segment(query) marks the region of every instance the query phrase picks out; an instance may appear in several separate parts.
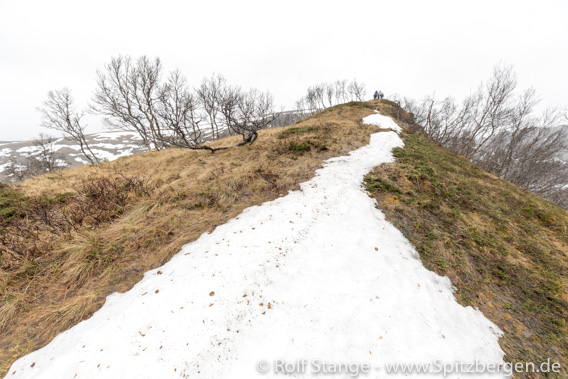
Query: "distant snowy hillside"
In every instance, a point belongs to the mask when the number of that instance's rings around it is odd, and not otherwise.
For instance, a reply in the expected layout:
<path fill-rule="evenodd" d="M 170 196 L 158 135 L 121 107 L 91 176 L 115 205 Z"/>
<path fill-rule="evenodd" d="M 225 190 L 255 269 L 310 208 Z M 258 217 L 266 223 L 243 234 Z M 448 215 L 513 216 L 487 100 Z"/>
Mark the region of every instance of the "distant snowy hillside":
<path fill-rule="evenodd" d="M 87 135 L 86 139 L 93 152 L 102 160 L 106 160 L 110 161 L 121 157 L 141 153 L 146 151 L 146 149 L 137 133 L 120 131 L 111 131 Z M 38 154 L 40 150 L 32 141 L 25 141 L 0 142 L 0 180 L 4 177 L 3 173 L 12 158 L 19 160 L 24 159 L 29 156 L 34 156 Z M 73 167 L 89 163 L 81 152 L 78 145 L 72 141 L 64 138 L 56 138 L 53 146 L 53 150 L 58 153 L 68 166 Z"/>

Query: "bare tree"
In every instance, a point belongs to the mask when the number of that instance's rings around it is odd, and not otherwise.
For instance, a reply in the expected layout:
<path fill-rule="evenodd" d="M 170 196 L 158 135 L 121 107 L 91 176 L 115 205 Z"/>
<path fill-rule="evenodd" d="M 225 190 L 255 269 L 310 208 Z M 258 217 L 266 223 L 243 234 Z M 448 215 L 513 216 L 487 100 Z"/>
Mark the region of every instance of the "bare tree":
<path fill-rule="evenodd" d="M 277 118 L 279 114 L 275 109 L 272 95 L 269 92 L 263 93 L 253 89 L 247 92 L 243 92 L 240 88 L 232 88 L 228 87 L 224 94 L 222 101 L 221 112 L 226 126 L 236 133 L 241 135 L 243 139 L 237 146 L 243 145 L 247 143 L 252 145 L 258 136 L 258 131 L 267 127 Z"/>
<path fill-rule="evenodd" d="M 315 98 L 318 105 L 319 106 L 323 109 L 327 108 L 324 100 L 325 98 L 325 84 L 318 84 L 313 87 L 313 93 Z"/>
<path fill-rule="evenodd" d="M 316 87 L 309 87 L 307 91 L 307 93 L 305 97 L 306 104 L 307 104 L 309 109 L 322 109 L 319 103 L 318 93 L 315 88 Z"/>
<path fill-rule="evenodd" d="M 160 97 L 160 80 L 162 67 L 159 57 L 152 60 L 145 56 L 141 56 L 134 63 L 131 58 L 119 56 L 111 59 L 110 63 L 106 64 L 104 71 L 97 71 L 97 89 L 93 99 L 92 112 L 102 115 L 106 126 L 112 129 L 118 129 L 138 132 L 148 150 L 152 150 L 152 145 L 157 150 L 164 148 L 163 143 L 164 137 L 161 123 L 157 115 L 156 103 Z"/>
<path fill-rule="evenodd" d="M 39 171 L 44 172 L 52 172 L 60 170 L 68 166 L 63 159 L 63 155 L 56 152 L 54 146 L 56 140 L 54 137 L 41 133 L 34 140 L 34 146 L 38 149 L 37 153 L 33 156 L 39 164 Z"/>
<path fill-rule="evenodd" d="M 364 101 L 365 92 L 366 90 L 366 86 L 362 83 L 358 83 L 356 79 L 352 80 L 347 87 L 347 92 L 351 95 L 351 99 L 354 100 L 360 101 Z"/>
<path fill-rule="evenodd" d="M 348 101 L 364 101 L 365 89 L 365 85 L 354 79 L 353 81 L 343 80 L 338 80 L 332 83 L 323 83 L 311 86 L 307 90 L 306 94 L 295 103 L 297 112 L 301 112 L 305 118 L 310 116 L 319 111 L 337 104 L 344 103 Z"/>
<path fill-rule="evenodd" d="M 221 104 L 226 86 L 226 81 L 223 76 L 214 74 L 209 78 L 204 78 L 200 87 L 196 89 L 196 91 L 211 128 L 213 138 L 219 138 L 220 136 L 218 119 L 220 112 Z"/>
<path fill-rule="evenodd" d="M 203 117 L 200 113 L 199 102 L 196 96 L 190 92 L 187 81 L 178 70 L 171 72 L 167 82 L 161 87 L 159 100 L 156 104 L 156 114 L 163 128 L 163 132 L 161 143 L 164 147 L 178 147 L 194 149 L 204 149 L 213 152 L 227 147 L 220 147 L 214 148 L 208 145 L 204 144 L 200 124 L 204 121 Z"/>
<path fill-rule="evenodd" d="M 42 126 L 51 129 L 60 131 L 67 137 L 78 143 L 82 154 L 88 159 L 91 164 L 99 163 L 99 159 L 89 147 L 86 141 L 84 133 L 86 125 L 81 122 L 84 113 L 76 111 L 74 101 L 71 92 L 67 87 L 60 90 L 48 91 L 47 100 L 43 102 L 43 107 L 36 108 L 42 115 Z"/>
<path fill-rule="evenodd" d="M 472 125 L 467 136 L 460 147 L 457 152 L 464 155 L 469 158 L 473 157 L 479 149 L 483 147 L 496 133 L 505 128 L 510 118 L 510 103 L 517 83 L 513 73 L 512 67 L 508 67 L 496 66 L 492 77 L 486 85 L 485 92 L 482 88 L 475 94 L 472 107 L 476 112 L 472 116 Z"/>
<path fill-rule="evenodd" d="M 295 108 L 296 108 L 295 112 L 298 116 L 298 120 L 305 119 L 311 116 L 320 110 L 320 109 L 316 107 L 314 109 L 314 104 L 311 102 L 307 100 L 306 96 L 305 96 L 296 101 L 295 104 Z"/>
<path fill-rule="evenodd" d="M 567 114 L 557 109 L 549 109 L 540 116 L 536 116 L 534 111 L 538 101 L 535 90 L 531 88 L 519 95 L 515 94 L 516 80 L 511 67 L 496 66 L 492 76 L 486 84 L 480 86 L 459 105 L 449 97 L 440 102 L 429 96 L 419 105 L 411 101 L 407 101 L 407 110 L 413 112 L 416 129 L 429 138 L 456 152 L 465 156 L 482 167 L 521 187 L 559 204 L 568 204 L 567 192 L 568 184 L 568 163 L 562 160 L 561 156 L 568 153 L 568 127 L 562 125 Z"/>
<path fill-rule="evenodd" d="M 57 153 L 54 148 L 55 138 L 48 136 L 44 134 L 40 134 L 34 141 L 35 151 L 28 153 L 26 157 L 19 159 L 15 157 L 10 158 L 9 162 L 4 171 L 5 174 L 13 181 L 20 181 L 38 175 L 58 171 L 68 166 L 63 159 L 63 155 Z"/>
<path fill-rule="evenodd" d="M 244 94 L 240 89 L 229 87 L 223 77 L 217 74 L 205 79 L 193 95 L 189 89 L 187 81 L 178 70 L 171 73 L 165 83 L 161 84 L 162 66 L 158 58 L 152 61 L 143 55 L 134 62 L 130 57 L 113 58 L 103 72 L 98 72 L 98 88 L 94 96 L 92 110 L 105 117 L 105 123 L 108 127 L 136 131 L 142 138 L 148 150 L 154 148 L 158 150 L 172 146 L 196 149 L 206 149 L 213 152 L 223 148 L 214 148 L 204 144 L 204 140 L 207 136 L 203 131 L 204 124 L 208 121 L 211 128 L 211 139 L 220 137 L 221 125 L 233 133 L 242 134 L 244 142 L 252 143 L 257 137 L 257 131 L 268 126 L 278 115 L 274 113 L 272 96 L 254 90 Z"/>
<path fill-rule="evenodd" d="M 335 93 L 336 103 L 338 104 L 347 102 L 347 91 L 346 93 L 347 80 L 338 80 L 334 83 L 335 87 Z"/>
<path fill-rule="evenodd" d="M 11 157 L 7 165 L 4 170 L 4 174 L 8 177 L 13 181 L 21 181 L 27 177 L 27 171 L 28 173 L 27 167 L 24 162 L 18 161 L 15 157 Z"/>
<path fill-rule="evenodd" d="M 547 109 L 541 117 L 531 117 L 517 124 L 512 125 L 512 128 L 502 132 L 490 141 L 475 157 L 474 162 L 503 178 L 545 198 L 550 199 L 557 197 L 557 193 L 568 185 L 568 164 L 560 159 L 561 155 L 568 152 L 568 128 L 559 126 L 560 112 L 555 109 Z M 522 113 L 517 113 L 516 118 L 523 117 Z M 521 108 L 516 111 L 523 112 Z"/>
<path fill-rule="evenodd" d="M 111 59 L 102 71 L 98 71 L 97 87 L 91 108 L 92 112 L 103 116 L 105 125 L 110 128 L 138 132 L 148 150 L 158 150 L 174 146 L 195 149 L 206 149 L 213 152 L 223 148 L 214 148 L 205 144 L 206 140 L 219 138 L 223 127 L 231 134 L 235 133 L 243 135 L 243 141 L 251 143 L 257 138 L 257 131 L 268 126 L 278 115 L 274 110 L 272 96 L 253 90 L 245 94 L 239 89 L 228 86 L 225 79 L 220 75 L 213 75 L 209 78 L 205 78 L 199 88 L 192 92 L 189 88 L 187 81 L 178 70 L 171 72 L 166 81 L 162 82 L 162 65 L 158 58 L 151 60 L 143 55 L 134 62 L 129 56 Z M 210 135 L 204 131 L 207 124 L 211 129 Z"/>
<path fill-rule="evenodd" d="M 325 94 L 329 104 L 329 108 L 333 106 L 333 99 L 335 95 L 335 88 L 333 84 L 325 84 Z"/>
<path fill-rule="evenodd" d="M 364 101 L 365 93 L 366 89 L 364 84 L 360 83 L 354 78 L 351 82 L 344 80 L 338 80 L 332 83 L 323 83 L 311 86 L 307 90 L 306 94 L 299 100 L 295 104 L 298 111 L 303 111 L 307 117 L 319 111 L 332 106 L 336 104 L 344 103 L 348 101 Z M 305 110 L 309 110 L 307 113 Z"/>

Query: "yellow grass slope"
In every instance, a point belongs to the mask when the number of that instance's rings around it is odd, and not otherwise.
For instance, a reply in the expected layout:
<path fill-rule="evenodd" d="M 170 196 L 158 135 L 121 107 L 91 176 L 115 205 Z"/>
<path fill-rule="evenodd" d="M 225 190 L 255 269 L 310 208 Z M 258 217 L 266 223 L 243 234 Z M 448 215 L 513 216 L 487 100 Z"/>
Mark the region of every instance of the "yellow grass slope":
<path fill-rule="evenodd" d="M 19 202 L 40 203 L 53 213 L 52 217 L 74 225 L 70 232 L 53 231 L 41 223 L 42 217 L 32 219 L 24 210 L 9 213 L 17 221 L 16 226 L 7 225 L 17 231 L 24 228 L 32 229 L 40 242 L 30 246 L 29 238 L 14 241 L 30 251 L 3 248 L 0 266 L 0 377 L 5 374 L 15 359 L 45 345 L 58 334 L 92 315 L 104 302 L 106 296 L 115 291 L 126 291 L 142 278 L 143 272 L 166 263 L 182 246 L 239 214 L 244 209 L 282 196 L 313 176 L 326 158 L 343 155 L 366 144 L 376 127 L 361 125 L 361 119 L 373 112 L 374 107 L 366 103 L 353 103 L 332 108 L 290 127 L 262 131 L 256 144 L 215 152 L 174 149 L 128 157 L 94 166 L 85 166 L 31 179 L 5 193 L 12 205 Z M 76 221 L 76 214 L 84 211 L 84 205 L 97 203 L 71 200 L 78 190 L 86 200 L 98 197 L 92 183 L 100 184 L 100 178 L 111 178 L 119 193 L 126 187 L 122 177 L 139 179 L 144 193 L 129 191 L 119 205 L 97 220 L 93 217 Z M 215 145 L 231 145 L 238 141 L 237 136 L 216 142 Z"/>

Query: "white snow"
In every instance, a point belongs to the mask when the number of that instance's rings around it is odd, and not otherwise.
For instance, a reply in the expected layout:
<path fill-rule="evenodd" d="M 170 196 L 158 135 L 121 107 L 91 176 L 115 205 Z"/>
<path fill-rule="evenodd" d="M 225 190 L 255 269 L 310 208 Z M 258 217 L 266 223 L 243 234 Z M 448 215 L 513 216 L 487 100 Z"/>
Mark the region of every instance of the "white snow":
<path fill-rule="evenodd" d="M 40 148 L 36 146 L 24 146 L 26 147 L 22 147 L 16 150 L 19 153 L 32 153 L 30 154 L 36 153 L 40 151 Z"/>
<path fill-rule="evenodd" d="M 57 152 L 58 151 L 64 149 L 69 149 L 75 151 L 80 151 L 79 145 L 73 145 L 57 143 L 53 145 L 53 150 Z"/>
<path fill-rule="evenodd" d="M 479 311 L 458 305 L 452 293 L 450 280 L 424 268 L 416 251 L 398 230 L 389 223 L 361 187 L 363 176 L 375 166 L 393 160 L 390 150 L 403 144 L 394 131 L 372 134 L 371 143 L 344 157 L 330 159 L 314 178 L 286 196 L 245 210 L 241 215 L 187 245 L 164 266 L 148 272 L 133 289 L 123 294 L 116 293 L 108 297 L 105 305 L 89 319 L 56 337 L 49 345 L 18 360 L 9 371 L 8 378 L 171 378 L 186 377 L 219 378 L 249 378 L 258 376 L 257 362 L 265 360 L 272 364 L 275 359 L 322 359 L 332 362 L 367 362 L 376 367 L 385 363 L 404 362 L 430 363 L 438 360 L 449 362 L 477 360 L 502 364 L 504 354 L 497 343 L 501 331 Z M 385 116 L 375 115 L 365 121 L 396 130 Z M 388 377 L 384 370 L 368 377 Z M 288 377 L 310 377 L 298 372 Z"/>
<path fill-rule="evenodd" d="M 0 164 L 0 172 L 4 172 L 6 168 L 10 165 L 10 162 L 6 162 L 8 163 Z"/>
<path fill-rule="evenodd" d="M 92 135 L 93 139 L 100 141 L 109 140 L 113 140 L 119 138 L 128 138 L 133 139 L 142 140 L 138 133 L 134 132 L 122 131 L 110 131 L 108 132 L 103 132 L 97 133 Z"/>
<path fill-rule="evenodd" d="M 88 164 L 91 163 L 86 160 L 80 157 L 83 155 L 80 155 L 76 154 L 78 155 L 74 158 L 76 162 L 78 162 L 84 164 Z M 68 154 L 71 156 L 72 156 L 72 154 Z"/>
<path fill-rule="evenodd" d="M 4 148 L 0 150 L 0 157 L 5 157 L 10 156 L 13 152 L 13 150 L 9 148 Z"/>
<path fill-rule="evenodd" d="M 90 148 L 93 153 L 101 160 L 112 161 L 121 157 L 128 156 L 133 154 L 134 147 L 129 147 L 124 144 L 110 145 L 112 144 L 89 144 Z M 57 151 L 66 148 L 77 152 L 78 153 L 67 153 L 67 155 L 71 157 L 78 156 L 83 157 L 83 154 L 78 151 L 80 151 L 78 146 L 68 145 L 57 145 Z M 89 162 L 82 158 L 80 159 L 75 159 L 76 161 L 88 164 Z"/>
<path fill-rule="evenodd" d="M 114 150 L 123 149 L 127 146 L 125 144 L 121 144 L 101 143 L 93 143 L 88 146 L 93 147 L 95 147 L 100 149 L 102 148 L 103 149 Z"/>
<path fill-rule="evenodd" d="M 97 149 L 93 147 L 91 147 L 91 151 L 101 160 L 105 160 L 110 161 L 117 159 L 123 156 L 126 156 L 131 155 L 132 150 L 129 150 L 113 152 L 106 150 Z"/>
<path fill-rule="evenodd" d="M 366 117 L 362 119 L 363 124 L 378 126 L 386 129 L 390 129 L 398 133 L 402 131 L 401 127 L 395 123 L 392 119 L 386 116 L 381 115 L 377 113 L 378 114 L 371 115 Z"/>
<path fill-rule="evenodd" d="M 0 141 L 0 146 L 4 146 L 12 144 L 16 144 L 21 142 L 23 141 Z"/>

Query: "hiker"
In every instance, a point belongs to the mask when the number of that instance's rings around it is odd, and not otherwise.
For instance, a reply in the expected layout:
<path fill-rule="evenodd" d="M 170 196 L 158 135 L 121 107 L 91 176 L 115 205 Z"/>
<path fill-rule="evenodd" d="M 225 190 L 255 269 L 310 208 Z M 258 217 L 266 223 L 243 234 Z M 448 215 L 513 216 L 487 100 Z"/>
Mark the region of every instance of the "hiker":
<path fill-rule="evenodd" d="M 379 91 L 378 93 L 379 103 L 380 101 L 380 100 L 384 98 L 384 93 L 381 91 Z"/>
<path fill-rule="evenodd" d="M 374 96 L 374 100 L 378 99 L 379 97 L 379 92 L 377 91 L 375 91 Z"/>

